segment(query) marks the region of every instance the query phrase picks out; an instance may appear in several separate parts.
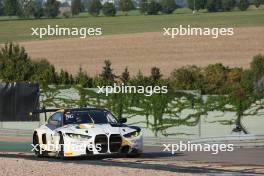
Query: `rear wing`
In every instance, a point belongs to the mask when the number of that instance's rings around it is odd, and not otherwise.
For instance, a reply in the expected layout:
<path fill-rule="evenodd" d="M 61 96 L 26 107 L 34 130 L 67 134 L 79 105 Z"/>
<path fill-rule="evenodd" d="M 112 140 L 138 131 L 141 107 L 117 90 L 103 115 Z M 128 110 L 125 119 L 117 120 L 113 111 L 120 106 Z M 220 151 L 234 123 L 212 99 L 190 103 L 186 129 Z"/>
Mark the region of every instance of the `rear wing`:
<path fill-rule="evenodd" d="M 47 119 L 47 112 L 55 112 L 61 109 L 56 108 L 52 109 L 46 109 L 44 106 L 43 108 L 34 110 L 31 112 L 29 112 L 29 115 L 32 116 L 37 114 L 44 113 L 45 115 L 45 122 Z"/>

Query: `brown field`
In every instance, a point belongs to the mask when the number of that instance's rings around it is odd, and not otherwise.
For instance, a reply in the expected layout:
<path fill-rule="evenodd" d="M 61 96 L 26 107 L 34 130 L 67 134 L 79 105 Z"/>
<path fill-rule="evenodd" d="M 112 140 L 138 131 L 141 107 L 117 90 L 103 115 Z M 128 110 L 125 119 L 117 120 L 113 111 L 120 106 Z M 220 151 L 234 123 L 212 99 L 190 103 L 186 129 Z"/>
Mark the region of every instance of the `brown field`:
<path fill-rule="evenodd" d="M 32 58 L 46 58 L 58 69 L 62 68 L 72 73 L 76 73 L 80 66 L 92 76 L 100 73 L 105 59 L 111 60 L 115 73 L 120 74 L 127 65 L 131 74 L 136 74 L 139 70 L 148 75 L 151 67 L 156 66 L 160 68 L 164 76 L 168 76 L 173 69 L 186 65 L 192 65 L 205 66 L 209 64 L 220 62 L 231 67 L 248 67 L 254 55 L 260 53 L 264 54 L 264 27 L 243 27 L 241 28 L 235 28 L 235 32 L 234 36 L 214 38 L 210 37 L 177 37 L 173 39 L 163 36 L 161 32 L 114 35 L 89 38 L 85 39 L 66 39 L 24 42 L 21 43 L 29 53 Z"/>

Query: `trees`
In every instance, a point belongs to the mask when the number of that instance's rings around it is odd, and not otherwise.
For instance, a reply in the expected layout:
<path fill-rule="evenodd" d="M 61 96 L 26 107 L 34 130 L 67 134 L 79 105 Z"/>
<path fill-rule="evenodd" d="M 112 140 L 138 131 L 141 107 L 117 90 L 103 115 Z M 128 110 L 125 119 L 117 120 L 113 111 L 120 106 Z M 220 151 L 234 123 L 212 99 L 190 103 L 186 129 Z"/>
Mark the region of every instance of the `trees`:
<path fill-rule="evenodd" d="M 41 87 L 45 87 L 51 84 L 58 84 L 59 82 L 59 77 L 56 71 L 54 66 L 50 64 L 47 60 L 43 59 L 41 59 L 41 60 L 37 62 L 33 62 L 34 67 L 33 69 L 33 73 L 31 78 L 31 82 L 32 81 L 38 82 L 41 86 Z"/>
<path fill-rule="evenodd" d="M 72 0 L 71 5 L 71 9 L 72 15 L 77 15 L 81 12 L 82 8 L 82 4 L 81 0 Z"/>
<path fill-rule="evenodd" d="M 208 93 L 209 94 L 221 94 L 226 93 L 225 87 L 227 76 L 228 69 L 226 67 L 219 63 L 220 64 L 215 64 L 207 66 L 204 70 L 204 92 Z"/>
<path fill-rule="evenodd" d="M 23 47 L 9 43 L 10 44 L 5 44 L 5 46 L 1 49 L 0 54 L 0 79 L 7 82 L 14 81 L 34 81 L 38 82 L 42 86 L 50 84 L 57 84 L 58 82 L 58 76 L 55 70 L 54 66 L 51 65 L 47 60 L 43 59 L 39 61 L 34 61 L 33 63 Z"/>
<path fill-rule="evenodd" d="M 161 5 L 157 2 L 153 0 L 148 4 L 147 10 L 147 14 L 150 15 L 157 15 L 161 9 Z"/>
<path fill-rule="evenodd" d="M 106 2 L 103 6 L 102 10 L 104 15 L 107 16 L 115 16 L 116 14 L 116 9 L 113 3 Z"/>
<path fill-rule="evenodd" d="M 113 83 L 116 76 L 114 75 L 113 70 L 111 67 L 111 62 L 109 60 L 105 60 L 105 66 L 104 66 L 101 74 L 100 75 L 103 79 L 104 80 L 106 81 L 106 84 Z"/>
<path fill-rule="evenodd" d="M 128 71 L 128 70 L 127 66 L 121 76 L 121 80 L 124 81 L 122 82 L 126 84 L 130 79 L 130 75 Z"/>
<path fill-rule="evenodd" d="M 246 134 L 249 133 L 246 128 L 241 122 L 242 118 L 255 115 L 259 115 L 259 112 L 263 110 L 264 106 L 264 100 L 263 102 L 264 94 L 264 85 L 260 90 L 259 87 L 252 88 L 254 84 L 261 82 L 264 77 L 264 70 L 263 72 L 264 64 L 264 56 L 260 55 L 256 55 L 251 63 L 250 69 L 243 70 L 239 69 L 232 69 L 233 71 L 232 75 L 237 75 L 233 77 L 235 81 L 231 83 L 233 88 L 228 91 L 226 95 L 210 96 L 207 102 L 207 107 L 209 107 L 208 111 L 218 110 L 224 112 L 235 112 L 236 116 L 235 123 L 236 127 L 232 130 L 236 132 L 241 131 Z"/>
<path fill-rule="evenodd" d="M 100 1 L 101 0 L 92 0 L 90 5 L 89 6 L 88 10 L 91 15 L 94 16 L 98 16 L 100 13 L 101 8 L 102 10 L 102 5 Z"/>
<path fill-rule="evenodd" d="M 60 2 L 59 2 L 56 0 L 47 0 L 45 4 L 45 6 L 44 10 L 47 17 L 56 18 L 54 17 L 58 16 L 59 12 L 59 8 Z"/>
<path fill-rule="evenodd" d="M 139 5 L 139 9 L 141 14 L 146 14 L 148 7 L 148 0 L 140 0 Z"/>
<path fill-rule="evenodd" d="M 222 7 L 223 11 L 231 11 L 233 8 L 234 10 L 234 8 L 236 5 L 236 1 L 234 0 L 223 0 L 222 3 Z"/>
<path fill-rule="evenodd" d="M 19 2 L 19 6 L 18 10 L 17 15 L 22 18 L 28 18 L 34 15 L 34 14 L 36 10 L 35 11 L 34 1 L 32 0 L 20 0 Z"/>
<path fill-rule="evenodd" d="M 177 6 L 174 0 L 162 0 L 161 3 L 161 9 L 162 13 L 166 14 L 170 14 L 174 12 L 175 9 L 176 11 Z"/>
<path fill-rule="evenodd" d="M 4 7 L 3 0 L 0 0 L 0 16 L 3 15 L 4 15 Z"/>
<path fill-rule="evenodd" d="M 219 12 L 217 11 L 221 10 L 222 6 L 222 1 L 220 0 L 207 0 L 206 7 L 206 9 L 210 12 Z"/>
<path fill-rule="evenodd" d="M 72 85 L 74 82 L 73 76 L 66 71 L 65 71 L 61 69 L 59 77 L 59 79 L 58 83 L 62 85 Z"/>
<path fill-rule="evenodd" d="M 155 67 L 152 67 L 151 69 L 151 73 L 150 78 L 155 85 L 155 81 L 156 82 L 161 79 L 162 75 L 159 68 Z"/>
<path fill-rule="evenodd" d="M 202 90 L 204 78 L 202 73 L 202 69 L 196 66 L 186 66 L 178 69 L 176 69 L 171 73 L 170 80 L 172 87 L 177 90 Z"/>
<path fill-rule="evenodd" d="M 199 11 L 201 9 L 205 9 L 206 7 L 207 0 L 194 0 L 188 0 L 188 6 L 191 10 L 195 10 Z M 194 2 L 194 1 L 195 1 L 195 5 Z"/>
<path fill-rule="evenodd" d="M 29 81 L 31 76 L 33 73 L 33 66 L 28 55 L 23 47 L 18 46 L 20 45 L 15 45 L 11 43 L 9 44 L 5 44 L 5 46 L 1 49 L 0 54 L 0 76 L 2 80 L 7 82 L 12 81 Z"/>
<path fill-rule="evenodd" d="M 147 0 L 140 0 L 139 7 L 140 5 L 140 11 L 142 14 L 153 15 L 157 15 L 162 9 L 161 5 L 157 2 L 155 0 L 151 0 L 150 2 Z"/>
<path fill-rule="evenodd" d="M 82 70 L 82 67 L 80 67 L 78 72 L 75 78 L 75 84 L 81 85 L 83 87 L 92 87 L 92 79 L 89 77 L 88 77 L 87 73 Z"/>
<path fill-rule="evenodd" d="M 40 4 L 36 2 L 34 4 L 34 11 L 33 16 L 38 19 L 42 17 L 43 15 L 44 17 L 44 7 L 43 9 L 42 4 Z"/>
<path fill-rule="evenodd" d="M 250 4 L 249 4 L 248 0 L 240 0 L 238 6 L 238 8 L 242 11 L 243 11 L 247 10 Z"/>
<path fill-rule="evenodd" d="M 129 11 L 135 8 L 134 7 L 134 6 L 132 1 L 130 0 L 120 0 L 119 2 L 119 6 L 120 10 L 124 12 L 127 17 Z"/>
<path fill-rule="evenodd" d="M 18 1 L 16 0 L 4 0 L 4 11 L 5 15 L 12 16 L 12 15 L 16 15 L 18 10 Z"/>

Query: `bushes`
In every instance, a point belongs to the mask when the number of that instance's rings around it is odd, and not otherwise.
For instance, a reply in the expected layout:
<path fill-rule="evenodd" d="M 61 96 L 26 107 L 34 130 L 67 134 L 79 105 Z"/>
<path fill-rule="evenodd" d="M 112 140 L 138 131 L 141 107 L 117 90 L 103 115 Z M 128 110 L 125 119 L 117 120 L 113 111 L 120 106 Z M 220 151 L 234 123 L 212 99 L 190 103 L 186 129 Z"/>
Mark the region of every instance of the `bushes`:
<path fill-rule="evenodd" d="M 72 16 L 72 13 L 69 11 L 65 11 L 61 13 L 61 16 L 65 18 L 68 18 Z"/>
<path fill-rule="evenodd" d="M 116 9 L 113 3 L 106 2 L 103 6 L 102 11 L 103 9 L 103 14 L 106 16 L 115 16 L 116 14 Z"/>
<path fill-rule="evenodd" d="M 101 8 L 102 10 L 102 5 L 100 1 L 101 0 L 92 0 L 88 10 L 91 15 L 94 16 L 98 16 L 100 13 Z"/>
<path fill-rule="evenodd" d="M 238 8 L 242 11 L 244 11 L 248 9 L 249 5 L 249 4 L 248 0 L 240 0 L 238 6 Z"/>
<path fill-rule="evenodd" d="M 257 9 L 258 7 L 259 9 L 259 7 L 261 4 L 261 0 L 254 0 L 253 3 Z"/>
<path fill-rule="evenodd" d="M 170 14 L 174 12 L 174 9 L 175 11 L 177 7 L 175 1 L 173 0 L 162 0 L 161 3 L 162 13 L 166 14 Z"/>

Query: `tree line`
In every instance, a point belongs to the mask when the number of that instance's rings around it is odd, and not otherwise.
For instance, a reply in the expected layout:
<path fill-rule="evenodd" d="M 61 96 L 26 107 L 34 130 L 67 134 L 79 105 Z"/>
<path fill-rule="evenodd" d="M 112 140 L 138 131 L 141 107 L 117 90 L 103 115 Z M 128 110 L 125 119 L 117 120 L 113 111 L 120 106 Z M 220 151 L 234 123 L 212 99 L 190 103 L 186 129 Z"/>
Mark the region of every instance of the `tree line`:
<path fill-rule="evenodd" d="M 116 75 L 111 67 L 111 61 L 105 59 L 105 65 L 100 74 L 92 78 L 80 67 L 77 74 L 73 75 L 64 70 L 56 71 L 54 66 L 45 59 L 37 60 L 32 60 L 24 48 L 12 43 L 8 43 L 3 46 L 0 51 L 0 80 L 7 82 L 14 82 L 22 81 L 37 82 L 42 86 L 51 84 L 60 85 L 74 85 L 79 84 L 84 87 L 90 88 L 95 87 L 98 85 L 111 85 L 114 83 L 119 83 L 130 84 L 139 83 L 144 86 L 149 85 L 154 85 L 160 81 L 164 84 L 176 90 L 201 90 L 202 94 L 220 94 L 224 95 L 241 88 L 251 92 L 264 89 L 264 56 L 259 54 L 253 57 L 253 60 L 250 65 L 250 69 L 245 69 L 237 67 L 231 68 L 220 63 L 212 64 L 205 67 L 200 67 L 193 65 L 189 65 L 179 68 L 174 69 L 168 78 L 163 78 L 160 68 L 156 67 L 151 68 L 150 72 L 150 76 L 145 76 L 139 71 L 137 75 L 133 76 L 130 76 L 128 68 L 124 68 L 123 74 Z"/>
<path fill-rule="evenodd" d="M 71 11 L 62 12 L 62 16 L 67 17 L 77 15 L 82 12 L 89 12 L 93 16 L 98 16 L 101 12 L 106 16 L 115 16 L 118 10 L 122 11 L 127 16 L 129 11 L 138 8 L 141 14 L 148 15 L 156 15 L 161 13 L 166 14 L 170 14 L 174 12 L 177 8 L 181 8 L 175 3 L 175 0 L 162 0 L 158 1 L 154 0 L 139 0 L 139 4 L 137 8 L 135 5 L 135 2 L 131 0 L 119 0 L 117 4 L 109 2 L 102 4 L 100 0 L 92 0 L 88 2 L 83 0 L 72 0 L 70 9 Z M 0 15 L 13 16 L 17 16 L 21 18 L 40 18 L 42 17 L 53 18 L 57 17 L 60 13 L 59 6 L 69 6 L 68 2 L 61 3 L 56 0 L 48 0 L 44 2 L 43 0 L 0 0 Z M 249 0 L 238 0 L 240 1 L 232 0 L 188 0 L 188 6 L 190 9 L 198 11 L 202 9 L 206 9 L 209 12 L 231 11 L 236 7 L 243 11 L 247 9 L 250 5 Z M 264 0 L 254 0 L 253 3 L 257 8 L 262 4 L 264 4 Z"/>
<path fill-rule="evenodd" d="M 228 112 L 234 112 L 237 119 L 219 120 L 218 122 L 225 125 L 230 125 L 235 124 L 234 130 L 248 132 L 241 123 L 241 119 L 248 116 L 257 115 L 264 107 L 264 55 L 258 55 L 254 56 L 249 68 L 244 69 L 239 67 L 231 68 L 220 63 L 216 64 L 211 64 L 205 67 L 198 67 L 194 65 L 185 66 L 180 68 L 174 69 L 169 77 L 165 78 L 158 67 L 151 68 L 150 72 L 150 76 L 145 76 L 140 72 L 134 76 L 130 75 L 128 68 L 124 69 L 123 73 L 119 75 L 115 74 L 110 61 L 106 60 L 104 65 L 100 74 L 92 78 L 80 67 L 78 73 L 73 75 L 64 70 L 56 71 L 54 66 L 44 59 L 38 61 L 32 60 L 23 47 L 10 43 L 2 47 L 0 51 L 0 81 L 5 82 L 39 82 L 42 92 L 47 97 L 43 101 L 43 105 L 60 107 L 65 106 L 85 106 L 89 105 L 105 107 L 111 110 L 119 117 L 127 115 L 128 118 L 139 115 L 146 117 L 141 121 L 148 124 L 146 125 L 156 133 L 160 132 L 164 135 L 169 135 L 166 130 L 174 126 L 184 125 L 191 126 L 197 125 L 201 117 L 213 111 Z M 113 85 L 113 83 L 138 86 L 168 86 L 168 93 L 164 94 L 155 94 L 149 97 L 139 94 L 112 94 L 107 97 L 103 94 L 98 94 L 88 89 L 98 86 Z M 55 87 L 75 87 L 79 92 L 79 101 L 63 99 L 64 104 L 58 104 L 56 96 L 59 92 L 57 88 L 52 88 L 48 85 L 55 85 Z M 181 113 L 191 108 L 194 111 L 183 118 Z M 187 91 L 197 90 L 201 92 L 198 96 Z M 208 95 L 206 102 L 201 95 Z M 150 120 L 152 116 L 154 121 Z"/>

